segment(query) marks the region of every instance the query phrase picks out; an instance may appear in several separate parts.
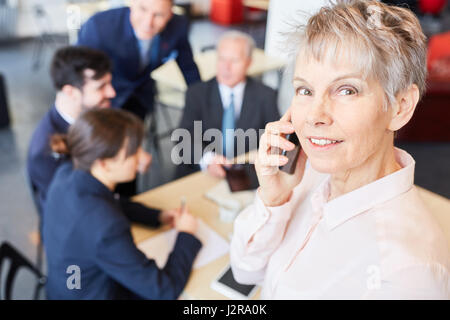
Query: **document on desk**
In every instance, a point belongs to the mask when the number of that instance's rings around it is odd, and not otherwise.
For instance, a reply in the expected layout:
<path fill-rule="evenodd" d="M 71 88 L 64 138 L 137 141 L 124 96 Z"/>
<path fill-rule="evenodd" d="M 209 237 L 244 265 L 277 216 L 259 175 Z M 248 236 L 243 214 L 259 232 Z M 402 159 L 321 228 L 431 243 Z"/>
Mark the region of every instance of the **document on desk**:
<path fill-rule="evenodd" d="M 242 210 L 253 202 L 255 197 L 255 190 L 251 190 L 235 192 L 231 192 L 229 187 L 227 181 L 223 180 L 214 187 L 207 191 L 204 196 L 218 204 L 219 206 L 229 208 L 233 208 L 237 204 L 240 210 Z"/>
<path fill-rule="evenodd" d="M 198 219 L 198 229 L 195 236 L 202 242 L 202 247 L 197 256 L 194 262 L 193 268 L 198 268 L 204 266 L 222 256 L 229 251 L 229 244 L 219 235 L 204 222 L 200 219 Z M 138 248 L 150 259 L 154 259 L 159 268 L 163 268 L 167 261 L 169 255 L 173 250 L 178 232 L 174 229 L 172 229 L 155 236 L 138 244 Z"/>

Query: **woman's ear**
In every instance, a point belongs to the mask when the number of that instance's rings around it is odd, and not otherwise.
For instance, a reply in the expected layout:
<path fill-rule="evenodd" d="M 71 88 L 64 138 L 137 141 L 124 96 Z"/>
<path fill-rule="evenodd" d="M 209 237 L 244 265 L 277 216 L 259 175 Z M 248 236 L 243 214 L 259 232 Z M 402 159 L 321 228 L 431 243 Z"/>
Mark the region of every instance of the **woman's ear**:
<path fill-rule="evenodd" d="M 408 123 L 413 115 L 414 111 L 419 100 L 419 90 L 416 84 L 412 84 L 410 87 L 404 90 L 397 95 L 395 102 L 391 107 L 392 109 L 392 118 L 389 124 L 389 129 L 392 131 L 396 131 L 398 130 Z"/>
<path fill-rule="evenodd" d="M 94 162 L 93 166 L 97 166 L 96 167 L 104 172 L 108 172 L 110 170 L 109 159 L 98 159 Z"/>

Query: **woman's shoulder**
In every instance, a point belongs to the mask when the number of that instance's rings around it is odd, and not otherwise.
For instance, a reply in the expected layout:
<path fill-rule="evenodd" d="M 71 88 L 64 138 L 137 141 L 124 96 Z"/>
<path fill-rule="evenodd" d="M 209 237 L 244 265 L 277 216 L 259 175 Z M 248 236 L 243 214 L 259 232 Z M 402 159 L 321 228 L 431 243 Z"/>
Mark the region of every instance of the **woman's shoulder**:
<path fill-rule="evenodd" d="M 66 197 L 72 193 L 67 189 L 70 189 L 71 183 L 72 164 L 70 161 L 66 161 L 57 167 L 54 173 L 50 184 L 48 190 L 46 203 L 51 202 L 51 203 L 60 204 L 62 199 L 67 201 Z"/>
<path fill-rule="evenodd" d="M 89 175 L 89 173 L 76 169 L 70 164 L 64 164 L 59 168 L 54 180 L 54 188 L 57 194 L 53 195 L 53 202 L 59 202 L 58 208 L 65 207 L 67 212 L 75 219 L 89 221 L 88 225 L 96 226 L 94 228 L 101 228 L 110 223 L 116 223 L 124 218 L 120 207 L 110 191 L 98 181 Z"/>
<path fill-rule="evenodd" d="M 375 213 L 376 233 L 381 256 L 385 258 L 384 262 L 388 270 L 392 271 L 407 266 L 442 265 L 449 273 L 450 267 L 450 256 L 448 242 L 447 238 L 442 227 L 419 195 L 417 188 L 413 186 L 410 190 L 387 202 L 377 207 Z"/>

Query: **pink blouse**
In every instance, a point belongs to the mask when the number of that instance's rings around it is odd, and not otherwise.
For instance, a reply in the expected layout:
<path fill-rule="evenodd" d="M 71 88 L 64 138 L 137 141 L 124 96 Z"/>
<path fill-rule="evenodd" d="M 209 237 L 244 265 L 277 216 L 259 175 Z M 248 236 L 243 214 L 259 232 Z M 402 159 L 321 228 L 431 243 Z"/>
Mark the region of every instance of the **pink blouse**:
<path fill-rule="evenodd" d="M 243 283 L 256 283 L 262 285 L 261 298 L 266 299 L 450 299 L 450 252 L 442 230 L 425 206 L 413 184 L 415 160 L 403 150 L 395 149 L 396 158 L 402 169 L 353 191 L 327 202 L 329 191 L 329 175 L 316 172 L 308 164 L 302 181 L 294 190 L 290 201 L 278 207 L 266 207 L 257 194 L 254 204 L 244 210 L 235 221 L 230 255 L 232 270 L 237 281 Z"/>

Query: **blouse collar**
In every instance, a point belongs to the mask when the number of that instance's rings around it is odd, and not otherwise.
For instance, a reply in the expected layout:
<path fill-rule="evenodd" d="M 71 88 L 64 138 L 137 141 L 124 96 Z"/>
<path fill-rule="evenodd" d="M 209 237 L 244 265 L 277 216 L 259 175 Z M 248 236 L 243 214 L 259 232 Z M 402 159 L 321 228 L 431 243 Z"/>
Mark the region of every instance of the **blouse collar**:
<path fill-rule="evenodd" d="M 402 168 L 382 178 L 336 198 L 328 202 L 327 201 L 330 191 L 330 175 L 325 179 L 312 194 L 311 201 L 312 207 L 315 211 L 322 208 L 324 219 L 329 230 L 333 229 L 343 223 L 357 215 L 394 198 L 410 190 L 413 186 L 415 161 L 408 153 L 395 147 L 394 153 L 397 161 Z"/>

